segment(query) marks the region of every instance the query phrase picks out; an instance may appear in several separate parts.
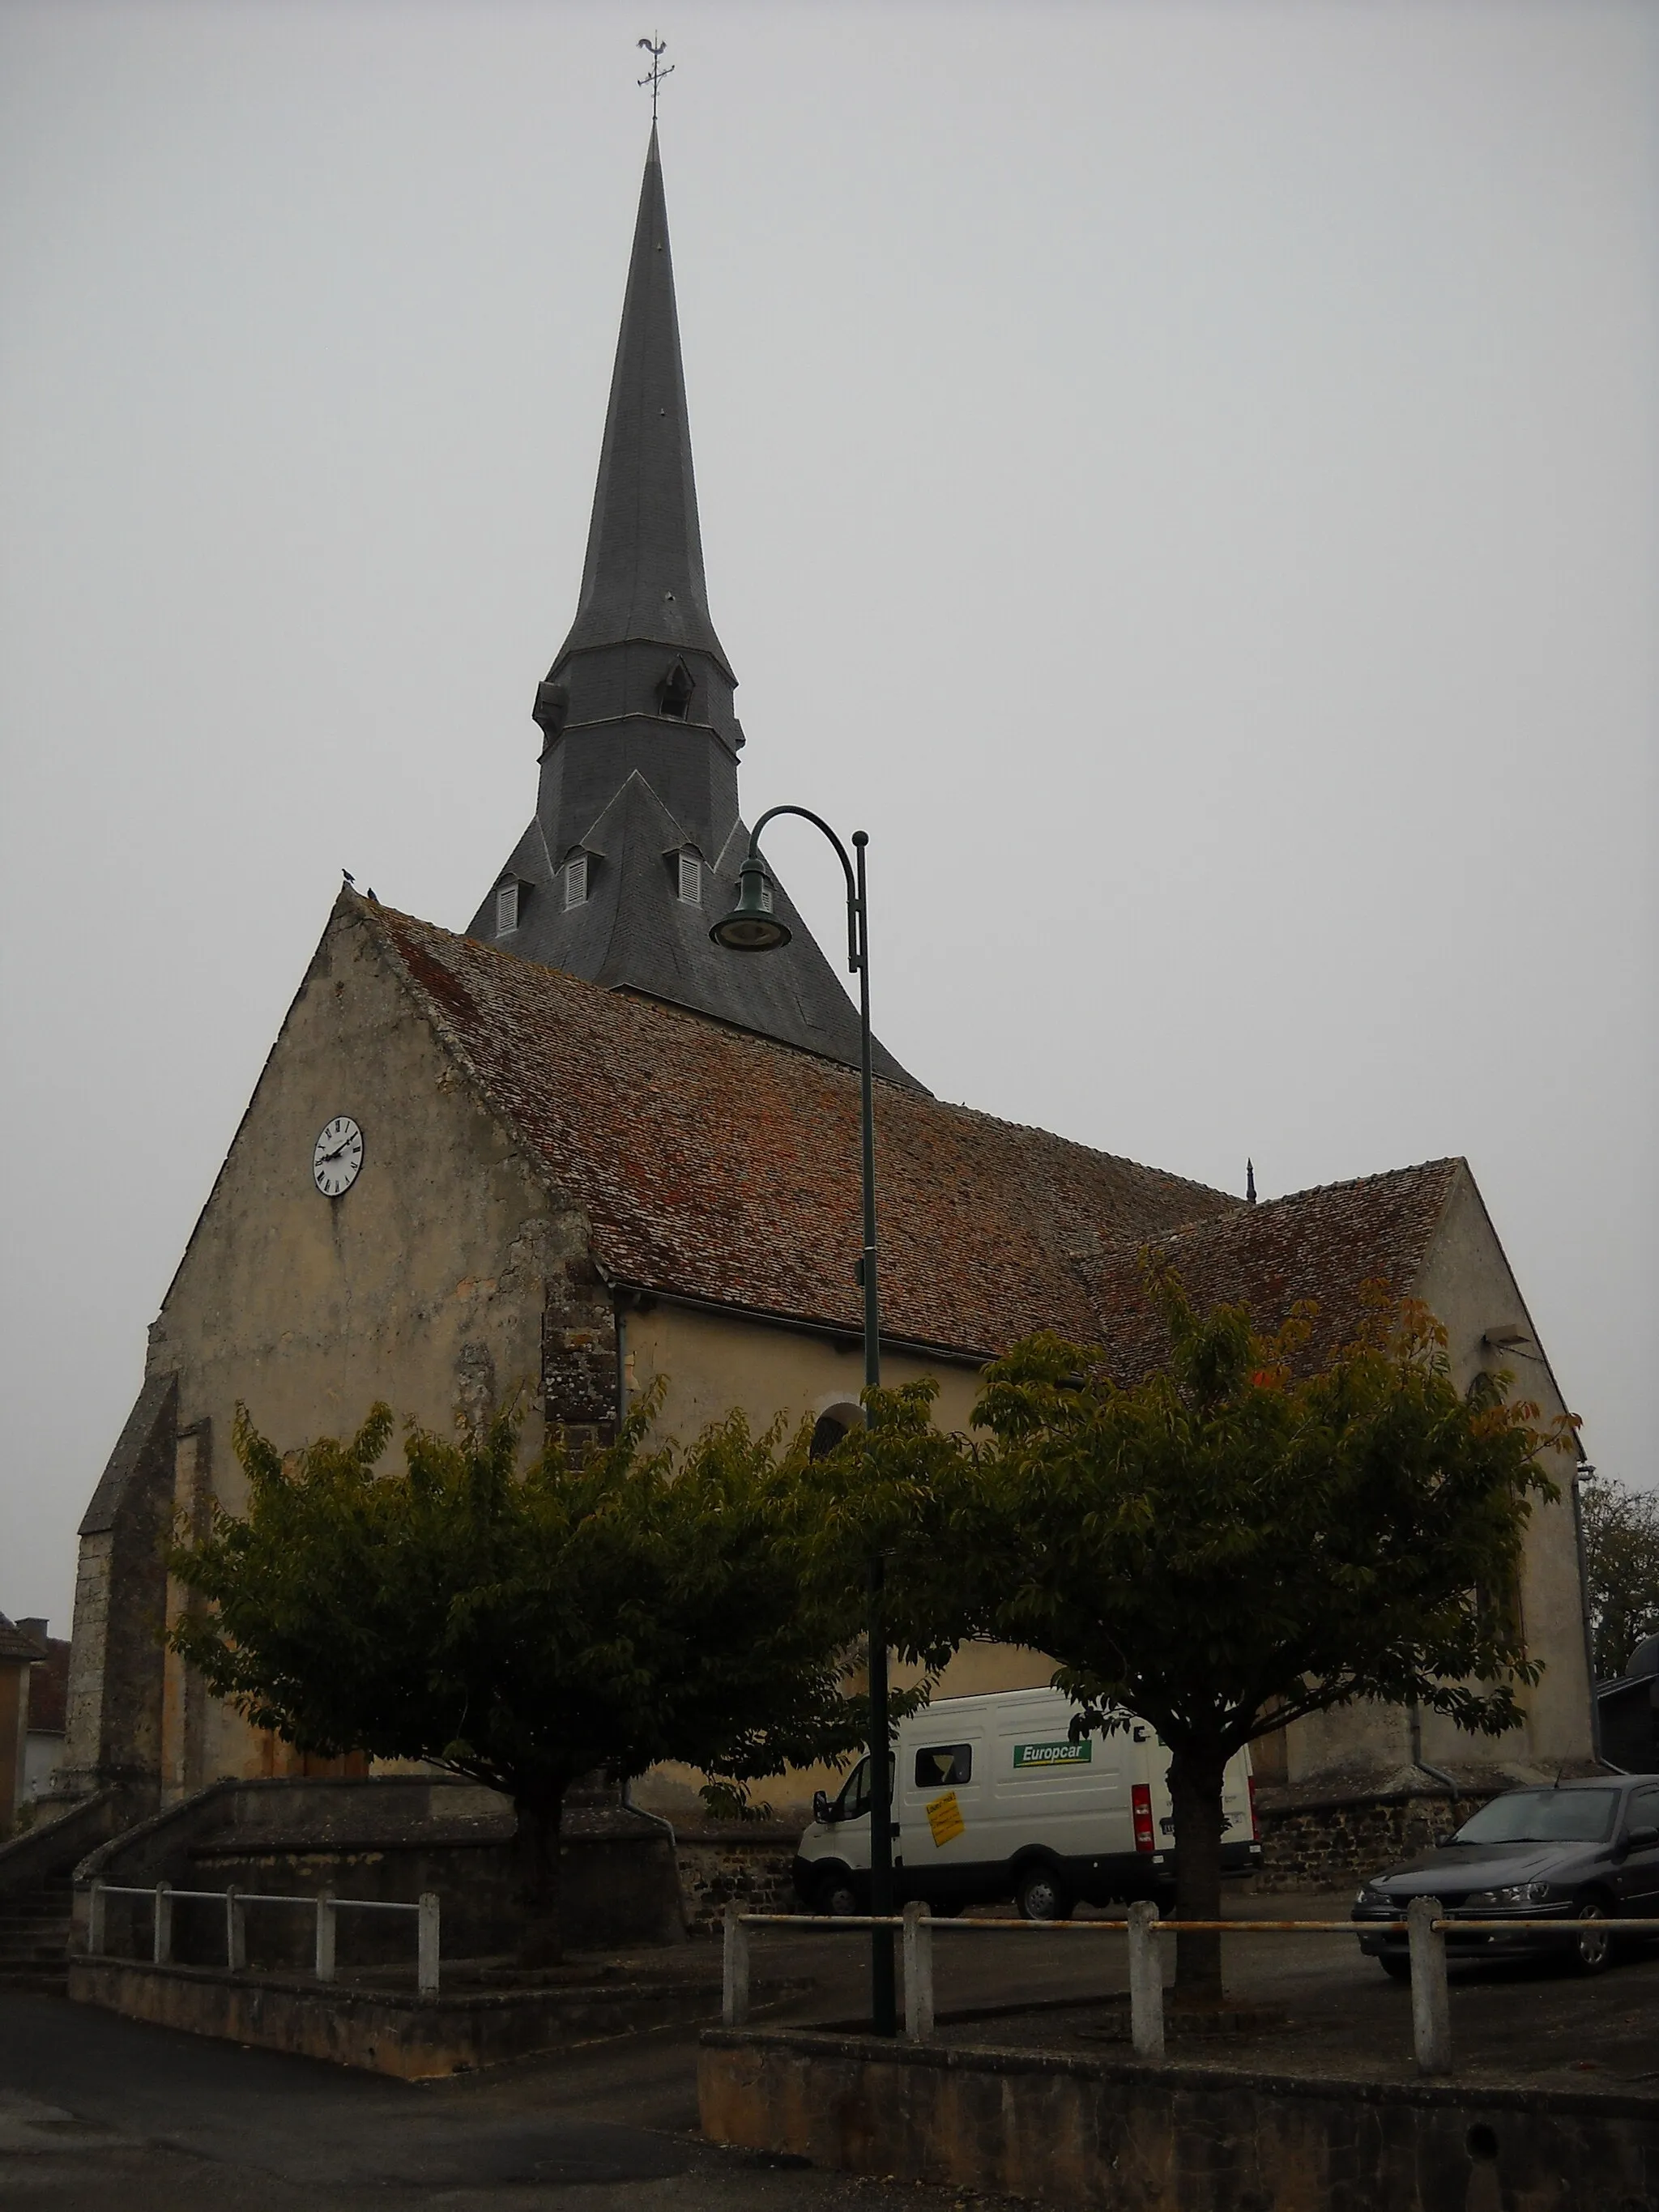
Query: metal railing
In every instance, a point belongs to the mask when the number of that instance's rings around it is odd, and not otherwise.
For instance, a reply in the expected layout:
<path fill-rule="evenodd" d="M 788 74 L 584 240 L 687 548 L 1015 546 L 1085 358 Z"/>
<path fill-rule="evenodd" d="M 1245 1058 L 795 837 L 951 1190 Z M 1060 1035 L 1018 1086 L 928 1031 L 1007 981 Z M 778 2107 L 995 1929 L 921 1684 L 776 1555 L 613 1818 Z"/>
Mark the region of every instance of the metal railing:
<path fill-rule="evenodd" d="M 246 1970 L 246 1912 L 249 1905 L 298 1905 L 315 1911 L 314 1972 L 319 1983 L 333 1984 L 337 1978 L 337 1915 L 343 1911 L 411 1913 L 416 1916 L 418 1991 L 422 1995 L 436 1994 L 440 1985 L 441 1913 L 437 1893 L 423 1892 L 417 1903 L 339 1897 L 326 1892 L 319 1895 L 288 1896 L 228 1888 L 223 1892 L 179 1889 L 164 1881 L 143 1887 L 109 1884 L 95 1880 L 90 1885 L 87 1955 L 106 1957 L 106 1899 L 112 1896 L 146 1898 L 153 1901 L 153 1964 L 173 1963 L 173 1907 L 178 1900 L 210 1901 L 223 1905 L 227 1968 L 233 1972 Z"/>
<path fill-rule="evenodd" d="M 1129 1905 L 1126 1920 L 1038 1922 L 970 1917 L 933 1919 L 926 1903 L 911 1902 L 897 1917 L 747 1913 L 728 1905 L 724 1916 L 723 2025 L 743 2027 L 750 2011 L 750 1929 L 775 1927 L 813 1933 L 849 1932 L 885 1926 L 902 1930 L 905 2035 L 912 2044 L 929 2041 L 935 2032 L 933 1942 L 937 1935 L 988 1931 L 1009 1936 L 1127 1936 L 1131 2044 L 1137 2057 L 1158 2061 L 1165 2055 L 1164 1992 L 1158 1940 L 1182 1933 L 1237 1935 L 1406 1935 L 1408 1945 L 1414 2054 L 1419 2072 L 1431 2075 L 1450 2074 L 1452 2063 L 1446 1934 L 1480 1935 L 1548 1929 L 1565 1944 L 1589 1933 L 1659 1935 L 1659 1918 L 1622 1918 L 1581 1923 L 1556 1917 L 1448 1918 L 1440 1899 L 1413 1899 L 1403 1919 L 1390 1921 L 1160 1920 L 1155 1905 L 1144 1899 Z"/>

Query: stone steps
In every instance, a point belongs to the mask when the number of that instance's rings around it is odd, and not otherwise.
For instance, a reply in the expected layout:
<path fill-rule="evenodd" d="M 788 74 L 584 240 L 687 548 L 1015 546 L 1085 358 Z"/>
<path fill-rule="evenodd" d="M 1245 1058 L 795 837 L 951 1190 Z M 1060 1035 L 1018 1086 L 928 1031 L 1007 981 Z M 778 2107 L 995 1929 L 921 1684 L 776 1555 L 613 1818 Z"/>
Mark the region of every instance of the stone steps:
<path fill-rule="evenodd" d="M 0 1987 L 40 1990 L 61 1990 L 65 1984 L 70 1925 L 70 1885 L 53 1882 L 33 1892 L 7 1899 L 0 1911 Z"/>

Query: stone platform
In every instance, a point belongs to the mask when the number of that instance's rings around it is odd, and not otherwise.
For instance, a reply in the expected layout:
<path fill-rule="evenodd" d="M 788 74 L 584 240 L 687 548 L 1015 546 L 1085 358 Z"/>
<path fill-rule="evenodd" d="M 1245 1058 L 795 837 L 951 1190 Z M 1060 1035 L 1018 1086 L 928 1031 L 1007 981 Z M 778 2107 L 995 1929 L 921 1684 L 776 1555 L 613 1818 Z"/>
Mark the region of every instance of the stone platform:
<path fill-rule="evenodd" d="M 69 1997 L 168 2027 L 416 2081 L 477 2070 L 514 2058 L 653 2027 L 718 2019 L 721 2004 L 718 1960 L 684 1965 L 684 1953 L 657 1972 L 576 1973 L 532 1986 L 470 1986 L 460 1975 L 437 1995 L 423 1996 L 389 1977 L 323 1985 L 309 1976 L 279 1972 L 230 1973 L 222 1969 L 106 1958 L 70 1958 Z M 775 2002 L 811 1987 L 810 1982 L 781 1980 L 756 1984 L 760 2002 Z"/>
<path fill-rule="evenodd" d="M 700 2039 L 699 2100 L 702 2132 L 714 2142 L 844 2170 L 1118 2212 L 1659 2212 L 1659 2096 L 1474 2083 L 1354 2080 L 1182 2062 L 1153 2063 L 986 2045 L 919 2045 L 805 2031 L 712 2029 Z"/>

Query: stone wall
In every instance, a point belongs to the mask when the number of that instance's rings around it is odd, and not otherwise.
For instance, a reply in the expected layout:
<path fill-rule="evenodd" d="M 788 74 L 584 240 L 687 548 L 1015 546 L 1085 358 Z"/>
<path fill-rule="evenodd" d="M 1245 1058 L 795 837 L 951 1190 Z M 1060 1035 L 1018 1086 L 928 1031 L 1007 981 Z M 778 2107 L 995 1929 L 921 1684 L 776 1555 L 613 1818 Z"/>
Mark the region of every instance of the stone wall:
<path fill-rule="evenodd" d="M 311 1898 L 327 1889 L 342 1897 L 412 1903 L 428 1889 L 440 1897 L 446 1958 L 502 1956 L 514 1950 L 519 1925 L 511 1806 L 493 1792 L 465 1783 L 416 1777 L 384 1777 L 362 1780 L 316 1778 L 220 1783 L 126 1832 L 88 1856 L 77 1869 L 76 1918 L 83 1926 L 89 1881 L 146 1888 L 165 1880 L 176 1889 Z M 669 1839 L 659 1827 L 622 1809 L 579 1803 L 568 1809 L 561 1853 L 564 1941 L 573 1951 L 678 1942 L 682 1932 Z M 303 1908 L 271 1905 L 247 1914 L 249 1962 L 272 1969 L 303 1966 L 310 1957 L 315 1921 Z M 402 1915 L 344 1914 L 340 1923 L 341 1966 L 406 1961 L 411 1954 L 412 1928 Z M 223 1910 L 207 1901 L 180 1899 L 174 1906 L 174 1952 L 180 1963 L 213 1966 L 224 1961 Z M 119 1957 L 146 1954 L 153 1908 L 147 1898 L 108 1899 L 106 1948 Z"/>
<path fill-rule="evenodd" d="M 798 1831 L 769 1826 L 680 1832 L 677 1844 L 681 1897 L 688 1933 L 696 1935 L 712 1934 L 718 1929 L 726 1904 L 736 1902 L 745 1910 L 762 1912 L 792 1912 L 799 1909 L 790 1874 L 799 1844 Z"/>
<path fill-rule="evenodd" d="M 1632 2094 L 1409 2081 L 1370 2082 L 1270 2075 L 1196 2064 L 1097 2060 L 1054 2053 L 905 2045 L 804 2032 L 708 2030 L 698 2054 L 700 2123 L 708 2140 L 842 2170 L 1115 2212 L 1659 2212 L 1659 2100 Z"/>
<path fill-rule="evenodd" d="M 1495 1792 L 1474 1790 L 1456 1796 L 1399 1792 L 1331 1797 L 1259 1791 L 1256 1811 L 1264 1855 L 1256 1886 L 1264 1892 L 1338 1888 L 1364 1880 L 1391 1863 L 1430 1849 L 1437 1835 L 1459 1826 Z"/>

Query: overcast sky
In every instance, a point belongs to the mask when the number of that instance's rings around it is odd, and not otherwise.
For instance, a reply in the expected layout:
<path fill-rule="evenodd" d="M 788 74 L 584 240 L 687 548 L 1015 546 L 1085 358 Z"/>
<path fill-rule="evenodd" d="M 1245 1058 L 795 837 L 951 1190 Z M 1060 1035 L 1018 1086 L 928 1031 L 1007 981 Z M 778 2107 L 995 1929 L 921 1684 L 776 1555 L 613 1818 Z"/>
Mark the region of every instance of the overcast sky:
<path fill-rule="evenodd" d="M 462 927 L 533 806 L 532 695 L 573 614 L 648 114 L 634 39 L 659 26 L 671 43 L 661 125 L 713 614 L 742 682 L 746 812 L 787 798 L 869 830 L 878 1027 L 939 1094 L 1238 1190 L 1251 1153 L 1264 1196 L 1455 1152 L 1471 1163 L 1595 1461 L 1651 1481 L 1656 1342 L 1656 799 L 1657 8 L 1607 4 L 698 6 L 125 4 L 0 4 L 0 720 L 4 738 L 4 1292 L 0 1609 L 69 1622 L 76 1525 L 138 1386 L 146 1332 L 348 866 L 387 902 Z M 781 830 L 775 856 L 830 945 L 839 927 L 833 861 Z"/>

